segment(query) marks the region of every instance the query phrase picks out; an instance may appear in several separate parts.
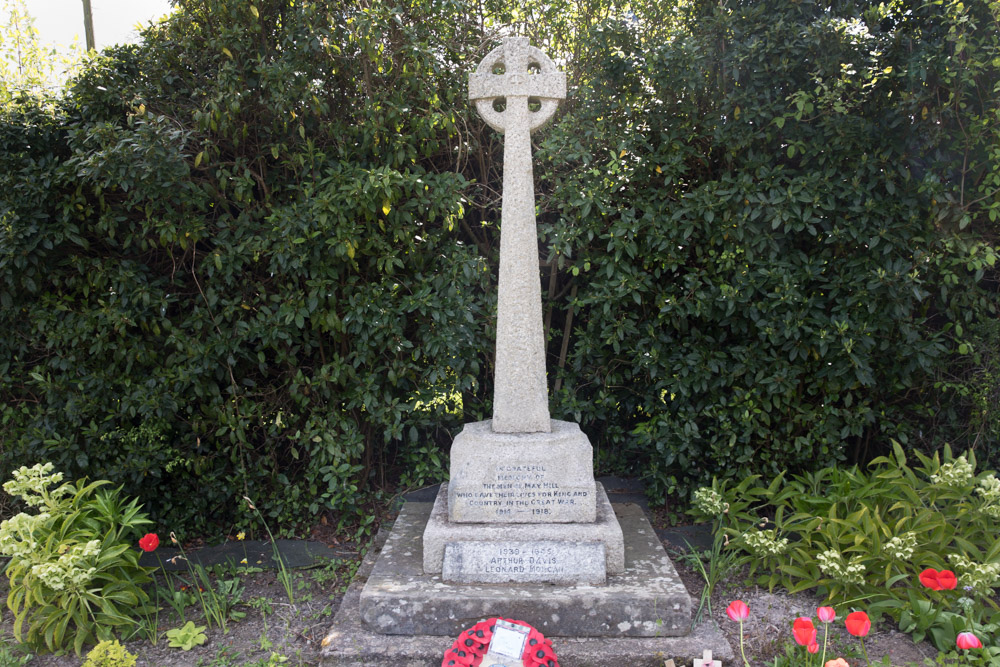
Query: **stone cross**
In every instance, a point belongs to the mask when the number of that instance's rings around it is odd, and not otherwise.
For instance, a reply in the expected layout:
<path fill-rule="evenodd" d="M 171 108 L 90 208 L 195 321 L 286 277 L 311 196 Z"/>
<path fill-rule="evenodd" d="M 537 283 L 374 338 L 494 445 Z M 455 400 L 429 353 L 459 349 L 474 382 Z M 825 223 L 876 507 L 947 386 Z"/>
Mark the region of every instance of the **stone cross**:
<path fill-rule="evenodd" d="M 550 432 L 541 295 L 531 153 L 530 133 L 544 125 L 566 94 L 566 77 L 545 54 L 530 45 L 527 38 L 512 36 L 488 54 L 469 78 L 469 98 L 490 127 L 505 134 L 497 324 L 495 361 L 493 431 L 501 433 Z M 529 99 L 538 104 L 536 111 L 529 108 Z M 504 110 L 497 110 L 498 102 L 504 102 Z"/>
<path fill-rule="evenodd" d="M 713 660 L 711 651 L 706 649 L 703 653 L 703 658 L 694 660 L 693 667 L 722 667 L 721 661 Z"/>

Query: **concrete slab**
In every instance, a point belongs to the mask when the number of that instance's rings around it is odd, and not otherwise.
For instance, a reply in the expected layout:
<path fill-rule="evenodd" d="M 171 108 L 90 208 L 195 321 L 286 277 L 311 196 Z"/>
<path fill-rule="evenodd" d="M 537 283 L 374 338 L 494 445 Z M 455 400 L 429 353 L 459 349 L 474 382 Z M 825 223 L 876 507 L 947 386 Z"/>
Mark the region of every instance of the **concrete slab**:
<path fill-rule="evenodd" d="M 608 574 L 621 574 L 624 570 L 624 540 L 622 530 L 608 497 L 599 483 L 595 485 L 596 507 L 596 521 L 590 523 L 524 524 L 462 524 L 451 521 L 448 503 L 451 497 L 448 483 L 443 483 L 441 487 L 423 533 L 422 569 L 424 573 L 438 574 L 442 572 L 446 544 L 462 541 L 488 541 L 500 543 L 523 541 L 601 542 L 605 548 L 605 557 Z"/>
<path fill-rule="evenodd" d="M 321 649 L 320 667 L 439 667 L 444 653 L 458 634 L 451 636 L 415 635 L 411 636 L 379 634 L 361 622 L 360 596 L 389 532 L 383 530 L 360 567 L 356 578 L 345 594 Z M 713 624 L 702 624 L 694 627 L 689 635 L 682 637 L 621 638 L 615 637 L 588 638 L 570 637 L 553 637 L 553 645 L 562 667 L 605 667 L 623 665 L 631 667 L 661 667 L 670 658 L 687 665 L 693 658 L 701 657 L 706 648 L 712 650 L 714 657 L 727 663 L 736 657 L 721 631 Z"/>
<path fill-rule="evenodd" d="M 425 574 L 422 564 L 422 534 L 432 506 L 423 502 L 405 504 L 361 594 L 359 606 L 364 623 L 379 633 L 399 635 L 432 635 L 457 636 L 460 631 L 487 617 L 501 616 L 526 620 L 547 636 L 592 637 L 637 637 L 680 636 L 689 633 L 691 618 L 691 599 L 643 512 L 636 505 L 618 505 L 613 508 L 624 534 L 625 572 L 608 577 L 604 586 L 585 585 L 555 586 L 544 584 L 454 584 L 443 581 L 439 574 Z"/>

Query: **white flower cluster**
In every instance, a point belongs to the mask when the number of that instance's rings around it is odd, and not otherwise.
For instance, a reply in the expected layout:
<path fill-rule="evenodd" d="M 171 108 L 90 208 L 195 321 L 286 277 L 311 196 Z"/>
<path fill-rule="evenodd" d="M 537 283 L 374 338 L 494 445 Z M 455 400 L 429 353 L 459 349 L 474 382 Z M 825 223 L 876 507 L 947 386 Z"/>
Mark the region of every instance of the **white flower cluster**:
<path fill-rule="evenodd" d="M 899 560 L 910 560 L 914 553 L 917 544 L 916 535 L 912 532 L 907 532 L 899 536 L 895 536 L 886 542 L 882 550 L 892 558 Z"/>
<path fill-rule="evenodd" d="M 699 511 L 707 515 L 719 515 L 728 511 L 728 503 L 724 502 L 721 493 L 710 487 L 701 487 L 694 492 L 693 497 L 693 505 Z"/>
<path fill-rule="evenodd" d="M 976 489 L 977 492 L 986 503 L 982 509 L 985 513 L 994 518 L 1000 518 L 1000 480 L 996 476 L 991 474 L 981 479 Z"/>
<path fill-rule="evenodd" d="M 48 512 L 43 512 L 37 515 L 22 513 L 0 523 L 0 554 L 9 556 L 16 560 L 28 559 L 32 554 L 36 553 L 40 546 L 35 535 L 36 529 L 44 526 L 51 518 Z"/>
<path fill-rule="evenodd" d="M 970 559 L 960 554 L 952 554 L 947 557 L 959 574 L 958 583 L 963 589 L 970 590 L 983 597 L 991 597 L 994 589 L 1000 582 L 1000 562 L 976 563 Z"/>
<path fill-rule="evenodd" d="M 72 546 L 54 562 L 48 562 L 35 565 L 31 569 L 31 574 L 41 579 L 44 584 L 56 591 L 67 590 L 78 590 L 90 582 L 96 572 L 96 568 L 92 566 L 93 560 L 100 552 L 100 540 L 92 540 L 84 544 L 76 544 Z"/>
<path fill-rule="evenodd" d="M 864 583 L 865 566 L 859 562 L 859 557 L 853 558 L 849 563 L 845 564 L 842 555 L 836 550 L 832 549 L 821 553 L 817 557 L 821 572 L 843 583 L 859 585 Z"/>
<path fill-rule="evenodd" d="M 950 486 L 964 486 L 969 484 L 972 480 L 974 476 L 974 468 L 972 464 L 968 462 L 964 455 L 950 462 L 942 464 L 939 468 L 937 473 L 931 475 L 931 482 L 934 484 L 944 484 Z"/>
<path fill-rule="evenodd" d="M 21 498 L 26 505 L 36 507 L 46 504 L 48 496 L 54 499 L 72 493 L 72 486 L 67 484 L 47 492 L 49 486 L 57 484 L 62 481 L 64 475 L 60 472 L 51 473 L 55 466 L 50 462 L 42 464 L 37 464 L 29 468 L 24 466 L 12 472 L 13 479 L 3 484 L 3 488 L 8 494 Z"/>
<path fill-rule="evenodd" d="M 789 542 L 787 538 L 778 539 L 776 529 L 771 529 L 765 530 L 753 529 L 745 534 L 743 538 L 746 545 L 755 555 L 768 556 L 773 556 L 781 554 L 788 550 Z"/>

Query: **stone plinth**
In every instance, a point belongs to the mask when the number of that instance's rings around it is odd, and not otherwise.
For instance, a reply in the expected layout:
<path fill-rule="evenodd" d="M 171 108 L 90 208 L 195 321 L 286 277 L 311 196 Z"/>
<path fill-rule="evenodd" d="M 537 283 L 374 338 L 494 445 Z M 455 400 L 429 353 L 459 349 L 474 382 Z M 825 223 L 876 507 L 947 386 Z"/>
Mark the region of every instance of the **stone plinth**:
<path fill-rule="evenodd" d="M 377 632 L 363 622 L 360 606 L 361 593 L 367 585 L 376 562 L 382 558 L 382 548 L 389 534 L 384 528 L 377 537 L 342 600 L 322 644 L 319 665 L 326 667 L 440 667 L 444 652 L 456 635 L 444 636 L 426 634 L 404 635 L 388 635 Z M 675 659 L 680 664 L 689 664 L 692 658 L 701 656 L 706 647 L 711 649 L 715 658 L 723 660 L 727 666 L 736 656 L 722 633 L 713 622 L 694 626 L 688 636 L 622 637 L 555 637 L 553 642 L 560 664 L 566 667 L 664 667 L 664 660 Z M 407 503 L 401 519 L 412 523 L 429 510 L 431 503 L 423 503 L 425 509 L 421 510 L 416 503 Z M 631 527 L 648 523 L 624 519 L 623 523 Z M 434 588 L 433 578 L 427 578 L 425 585 L 429 591 Z M 464 629 L 487 617 L 482 616 L 469 623 Z M 402 528 L 398 520 L 393 532 Z M 414 586 L 420 585 L 418 580 L 412 580 Z"/>
<path fill-rule="evenodd" d="M 594 522 L 597 517 L 592 445 L 577 424 L 551 419 L 551 431 L 535 433 L 495 433 L 490 420 L 465 425 L 452 444 L 448 504 L 449 517 L 452 522 L 489 524 Z"/>
<path fill-rule="evenodd" d="M 536 583 L 466 584 L 444 582 L 440 574 L 425 573 L 422 537 L 433 507 L 428 503 L 406 503 L 361 593 L 358 607 L 365 625 L 373 632 L 395 635 L 439 635 L 453 637 L 480 620 L 493 616 L 524 620 L 549 637 L 673 637 L 688 634 L 691 624 L 691 601 L 670 560 L 640 508 L 632 504 L 612 506 L 625 536 L 623 573 L 608 576 L 605 586 L 581 584 L 557 586 Z"/>
<path fill-rule="evenodd" d="M 622 574 L 625 566 L 623 531 L 606 493 L 601 485 L 595 484 L 596 495 L 598 499 L 594 523 L 524 524 L 462 524 L 449 520 L 450 485 L 446 483 L 441 486 L 426 525 L 423 529 L 422 569 L 431 574 L 442 574 L 446 544 L 463 541 L 492 542 L 500 548 L 513 542 L 539 543 L 556 541 L 566 543 L 597 542 L 604 546 L 607 574 Z"/>

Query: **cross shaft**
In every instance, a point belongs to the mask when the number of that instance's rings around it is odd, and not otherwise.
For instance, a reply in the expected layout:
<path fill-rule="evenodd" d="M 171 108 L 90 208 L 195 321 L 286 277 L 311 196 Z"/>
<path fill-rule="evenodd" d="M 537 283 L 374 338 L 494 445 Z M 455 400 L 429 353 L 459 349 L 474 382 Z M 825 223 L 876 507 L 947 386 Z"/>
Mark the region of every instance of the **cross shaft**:
<path fill-rule="evenodd" d="M 530 133 L 543 125 L 554 112 L 559 100 L 565 98 L 565 77 L 541 51 L 529 45 L 527 38 L 509 38 L 485 57 L 469 81 L 470 98 L 476 102 L 477 109 L 491 127 L 505 134 L 504 155 L 494 392 L 493 431 L 504 433 L 550 432 L 542 309 L 530 139 Z M 537 111 L 530 111 L 528 97 L 539 97 L 541 105 Z M 505 110 L 497 111 L 492 104 L 500 96 L 506 99 Z M 498 64 L 504 66 L 504 74 L 491 73 Z M 538 73 L 530 73 L 531 66 L 538 66 Z"/>

